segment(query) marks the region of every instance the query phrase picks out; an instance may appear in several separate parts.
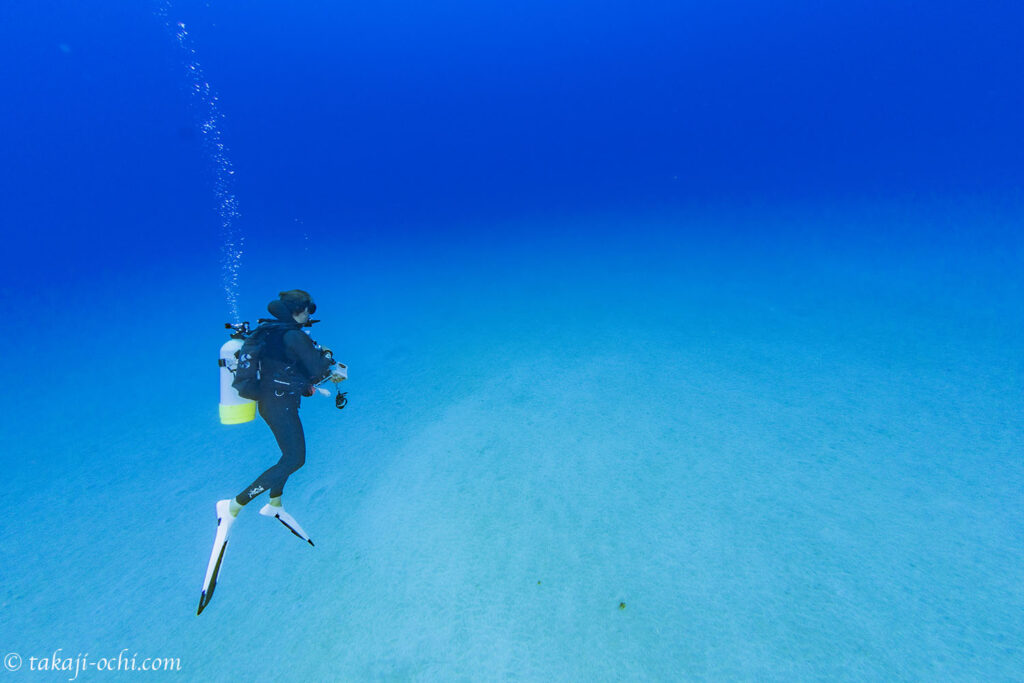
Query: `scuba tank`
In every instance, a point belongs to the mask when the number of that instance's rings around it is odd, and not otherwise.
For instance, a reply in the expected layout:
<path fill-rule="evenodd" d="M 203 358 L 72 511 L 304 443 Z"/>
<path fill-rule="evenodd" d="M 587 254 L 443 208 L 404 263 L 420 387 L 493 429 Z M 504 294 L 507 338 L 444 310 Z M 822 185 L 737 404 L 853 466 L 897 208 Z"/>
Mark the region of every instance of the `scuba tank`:
<path fill-rule="evenodd" d="M 256 409 L 256 402 L 240 396 L 232 384 L 234 377 L 234 371 L 238 362 L 237 352 L 242 348 L 245 336 L 249 333 L 248 323 L 233 324 L 227 323 L 224 328 L 233 330 L 231 338 L 220 347 L 219 365 L 220 369 L 220 392 L 219 413 L 221 423 L 226 425 L 246 423 L 255 419 Z"/>

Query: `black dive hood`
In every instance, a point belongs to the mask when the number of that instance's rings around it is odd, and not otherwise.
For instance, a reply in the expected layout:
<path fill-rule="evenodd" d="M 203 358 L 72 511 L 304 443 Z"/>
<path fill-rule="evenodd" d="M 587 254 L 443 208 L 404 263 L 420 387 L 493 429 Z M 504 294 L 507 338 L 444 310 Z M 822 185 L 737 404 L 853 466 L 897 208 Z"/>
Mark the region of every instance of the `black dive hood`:
<path fill-rule="evenodd" d="M 276 319 L 283 322 L 294 322 L 293 313 L 285 302 L 279 299 L 277 299 L 270 302 L 267 307 L 268 312 Z"/>

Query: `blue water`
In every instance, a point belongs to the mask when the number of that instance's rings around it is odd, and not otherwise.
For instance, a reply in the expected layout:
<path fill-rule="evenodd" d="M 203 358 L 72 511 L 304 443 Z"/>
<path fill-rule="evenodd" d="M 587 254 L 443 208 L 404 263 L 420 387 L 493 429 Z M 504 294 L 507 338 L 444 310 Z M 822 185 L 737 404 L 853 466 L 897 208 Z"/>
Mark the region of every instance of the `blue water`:
<path fill-rule="evenodd" d="M 0 298 L 8 325 L 0 340 L 0 426 L 7 521 L 0 530 L 0 648 L 11 680 L 71 680 L 102 680 L 101 658 L 174 658 L 181 670 L 144 674 L 154 680 L 909 680 L 1024 680 L 1024 201 L 1020 32 L 1024 11 L 1015 2 L 691 3 L 244 3 L 157 0 L 151 3 L 7 3 L 1 7 L 0 208 Z M 227 428 L 217 421 L 216 355 L 231 317 L 255 320 L 280 289 L 307 288 L 319 305 L 315 336 L 351 367 L 345 411 L 319 396 L 303 403 L 308 462 L 287 483 L 284 502 L 318 544 L 311 549 L 249 507 L 239 515 L 213 604 L 194 614 L 215 528 L 214 507 L 276 461 L 276 446 L 262 421 Z M 71 659 L 71 671 L 29 671 L 41 663 Z"/>

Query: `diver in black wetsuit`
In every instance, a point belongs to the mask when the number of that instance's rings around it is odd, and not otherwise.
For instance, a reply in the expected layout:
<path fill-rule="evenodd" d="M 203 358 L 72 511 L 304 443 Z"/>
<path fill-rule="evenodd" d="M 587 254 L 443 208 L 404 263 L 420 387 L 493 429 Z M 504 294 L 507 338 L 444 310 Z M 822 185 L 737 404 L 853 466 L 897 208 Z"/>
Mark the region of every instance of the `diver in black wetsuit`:
<path fill-rule="evenodd" d="M 270 303 L 267 309 L 276 319 L 264 321 L 246 340 L 252 348 L 246 359 L 246 370 L 252 370 L 251 360 L 258 360 L 259 387 L 253 390 L 249 383 L 253 375 L 245 375 L 245 396 L 257 398 L 259 413 L 270 427 L 282 452 L 280 460 L 260 475 L 252 484 L 235 497 L 216 501 L 217 531 L 197 611 L 200 615 L 212 599 L 228 543 L 230 530 L 240 510 L 264 491 L 269 491 L 271 499 L 258 513 L 277 519 L 292 533 L 312 546 L 313 542 L 297 522 L 281 505 L 283 487 L 289 476 L 303 465 L 305 460 L 305 439 L 298 413 L 301 396 L 313 396 L 316 384 L 326 379 L 338 383 L 347 378 L 347 366 L 335 363 L 329 349 L 323 349 L 302 331 L 317 308 L 311 296 L 303 290 L 290 290 L 279 294 L 279 299 Z M 340 391 L 335 401 L 338 408 L 345 407 L 344 395 Z M 248 331 L 247 323 L 231 328 Z"/>
<path fill-rule="evenodd" d="M 317 308 L 311 296 L 303 290 L 280 292 L 279 299 L 268 304 L 268 310 L 277 320 L 264 323 L 266 334 L 261 361 L 259 413 L 272 430 L 282 454 L 278 462 L 264 472 L 250 485 L 230 501 L 230 514 L 236 517 L 241 508 L 265 491 L 269 491 L 270 503 L 260 514 L 284 513 L 280 501 L 287 478 L 305 463 L 305 438 L 298 412 L 301 396 L 313 396 L 315 384 L 328 378 L 337 383 L 348 377 L 343 365 L 332 370 L 333 361 L 329 350 L 322 350 L 302 329 Z"/>

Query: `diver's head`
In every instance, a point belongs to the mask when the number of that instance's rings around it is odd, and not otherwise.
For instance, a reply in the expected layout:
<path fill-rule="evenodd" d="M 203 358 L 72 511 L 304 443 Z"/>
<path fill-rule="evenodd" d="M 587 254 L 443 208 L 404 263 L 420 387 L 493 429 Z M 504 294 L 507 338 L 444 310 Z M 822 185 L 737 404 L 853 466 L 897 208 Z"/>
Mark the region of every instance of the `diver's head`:
<path fill-rule="evenodd" d="M 268 303 L 268 311 L 279 320 L 293 320 L 298 323 L 305 324 L 316 310 L 316 306 L 310 294 L 303 290 L 294 289 L 279 293 L 279 299 Z"/>

